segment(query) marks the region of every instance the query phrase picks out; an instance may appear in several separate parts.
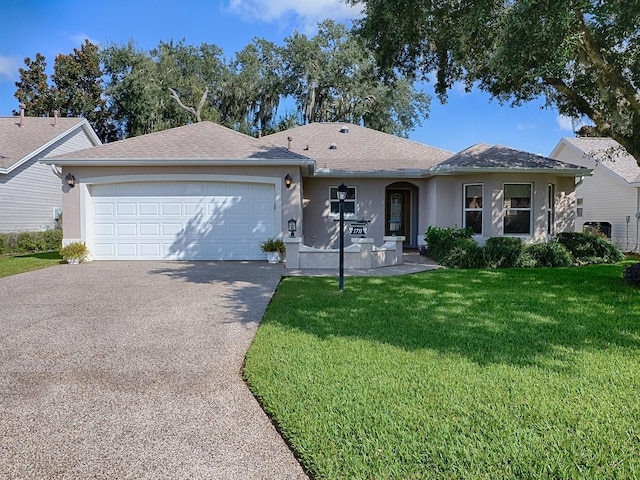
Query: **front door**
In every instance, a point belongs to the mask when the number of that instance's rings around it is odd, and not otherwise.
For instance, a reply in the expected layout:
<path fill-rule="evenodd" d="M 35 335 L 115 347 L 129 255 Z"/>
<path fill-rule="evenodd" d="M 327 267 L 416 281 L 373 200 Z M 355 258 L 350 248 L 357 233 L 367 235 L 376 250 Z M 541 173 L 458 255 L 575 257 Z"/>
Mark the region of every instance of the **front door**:
<path fill-rule="evenodd" d="M 409 242 L 410 234 L 410 211 L 411 191 L 407 189 L 388 189 L 386 192 L 386 200 L 385 231 L 386 235 L 392 235 L 405 236 L 405 243 Z"/>

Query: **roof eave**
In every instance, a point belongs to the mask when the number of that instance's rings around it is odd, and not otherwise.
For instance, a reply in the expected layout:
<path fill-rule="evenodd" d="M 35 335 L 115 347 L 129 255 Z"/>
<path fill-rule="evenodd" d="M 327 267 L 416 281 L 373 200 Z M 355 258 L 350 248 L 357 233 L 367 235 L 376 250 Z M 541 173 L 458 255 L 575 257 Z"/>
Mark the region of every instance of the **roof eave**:
<path fill-rule="evenodd" d="M 337 178 L 341 177 L 348 178 L 423 178 L 431 175 L 427 169 L 412 169 L 404 170 L 382 171 L 363 171 L 341 170 L 335 170 L 324 168 L 318 168 L 315 172 L 314 177 Z"/>
<path fill-rule="evenodd" d="M 67 159 L 56 157 L 39 159 L 40 163 L 67 167 L 80 166 L 151 166 L 296 166 L 313 171 L 315 161 L 308 159 L 269 159 L 265 158 L 233 159 L 189 158 L 178 159 L 174 158 L 163 159 L 151 158 L 120 159 L 116 158 L 94 159 Z"/>

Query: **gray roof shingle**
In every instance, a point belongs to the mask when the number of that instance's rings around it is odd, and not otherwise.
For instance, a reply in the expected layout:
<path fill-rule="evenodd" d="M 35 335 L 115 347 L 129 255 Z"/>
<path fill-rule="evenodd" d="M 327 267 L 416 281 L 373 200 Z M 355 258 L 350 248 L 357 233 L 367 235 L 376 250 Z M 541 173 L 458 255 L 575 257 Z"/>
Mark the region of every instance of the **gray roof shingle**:
<path fill-rule="evenodd" d="M 559 171 L 557 170 L 574 171 L 584 169 L 585 173 L 590 169 L 534 154 L 498 145 L 476 144 L 462 151 L 435 167 L 434 170 L 456 169 L 461 170 L 487 169 L 506 170 L 534 170 L 539 171 L 548 170 Z"/>
<path fill-rule="evenodd" d="M 310 123 L 263 137 L 267 141 L 285 148 L 289 146 L 291 151 L 313 158 L 317 162 L 316 169 L 347 172 L 400 172 L 404 170 L 425 170 L 451 157 L 453 153 L 375 130 L 348 123 Z"/>
<path fill-rule="evenodd" d="M 602 166 L 609 169 L 629 183 L 640 183 L 640 167 L 635 158 L 631 155 L 617 142 L 611 138 L 601 137 L 567 137 L 563 139 L 568 143 L 574 146 L 598 162 Z"/>
<path fill-rule="evenodd" d="M 24 118 L 23 126 L 20 126 L 20 117 L 0 117 L 0 170 L 10 169 L 15 165 L 34 154 L 86 121 L 82 118 L 77 118 L 29 117 Z"/>
<path fill-rule="evenodd" d="M 121 160 L 125 163 L 131 160 L 198 160 L 285 159 L 295 160 L 308 158 L 283 148 L 277 147 L 263 140 L 248 136 L 212 122 L 205 121 L 139 136 L 56 157 L 56 160 Z"/>

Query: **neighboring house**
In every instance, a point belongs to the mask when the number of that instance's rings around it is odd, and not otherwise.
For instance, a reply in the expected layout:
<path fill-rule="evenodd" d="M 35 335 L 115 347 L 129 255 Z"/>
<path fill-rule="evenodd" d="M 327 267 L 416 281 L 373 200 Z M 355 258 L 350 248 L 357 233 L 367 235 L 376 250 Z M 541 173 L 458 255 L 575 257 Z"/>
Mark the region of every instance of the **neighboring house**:
<path fill-rule="evenodd" d="M 386 234 L 405 235 L 407 246 L 421 245 L 427 226 L 471 226 L 480 240 L 493 236 L 515 235 L 527 240 L 545 240 L 551 233 L 573 229 L 573 197 L 575 178 L 590 174 L 589 169 L 502 147 L 475 146 L 456 154 L 355 125 L 315 123 L 256 139 L 210 122 L 203 122 L 112 143 L 43 161 L 57 165 L 76 179 L 76 185 L 63 195 L 65 218 L 64 242 L 85 240 L 96 259 L 264 259 L 258 243 L 271 236 L 285 234 L 289 218 L 297 221 L 298 233 L 307 245 L 318 247 L 337 246 L 338 216 L 337 187 L 343 182 L 349 187 L 345 207 L 347 219 L 369 221 L 368 235 L 379 245 Z"/>
<path fill-rule="evenodd" d="M 46 230 L 55 226 L 60 215 L 62 204 L 62 181 L 51 168 L 38 161 L 43 158 L 88 148 L 102 143 L 85 119 L 75 118 L 28 117 L 23 115 L 14 117 L 0 117 L 0 232 L 6 232 Z"/>
<path fill-rule="evenodd" d="M 639 251 L 640 211 L 640 168 L 635 158 L 629 154 L 619 143 L 609 138 L 582 137 L 584 138 L 563 138 L 554 149 L 550 156 L 556 159 L 573 163 L 593 169 L 593 175 L 584 179 L 576 189 L 576 231 L 598 228 L 607 235 L 624 251 Z"/>

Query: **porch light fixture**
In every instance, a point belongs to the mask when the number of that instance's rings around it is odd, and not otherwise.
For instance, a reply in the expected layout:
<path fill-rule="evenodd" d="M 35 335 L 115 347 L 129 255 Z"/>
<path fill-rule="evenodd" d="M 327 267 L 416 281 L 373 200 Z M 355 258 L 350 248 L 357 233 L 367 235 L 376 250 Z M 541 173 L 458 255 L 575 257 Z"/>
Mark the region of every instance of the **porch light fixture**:
<path fill-rule="evenodd" d="M 347 196 L 348 188 L 343 182 L 337 189 L 337 195 L 339 202 L 339 273 L 339 290 L 344 291 L 344 202 Z"/>
<path fill-rule="evenodd" d="M 290 233 L 290 237 L 295 237 L 295 233 L 297 229 L 297 222 L 296 220 L 292 218 L 293 219 L 288 220 L 288 230 Z"/>
<path fill-rule="evenodd" d="M 69 173 L 65 176 L 65 180 L 67 184 L 70 188 L 74 188 L 75 186 L 76 179 L 75 178 L 71 173 Z"/>
<path fill-rule="evenodd" d="M 400 228 L 400 222 L 396 220 L 390 220 L 389 223 L 389 228 L 391 235 L 395 236 Z"/>
<path fill-rule="evenodd" d="M 287 174 L 284 179 L 286 188 L 288 189 L 291 187 L 292 183 L 292 177 L 288 174 Z"/>

